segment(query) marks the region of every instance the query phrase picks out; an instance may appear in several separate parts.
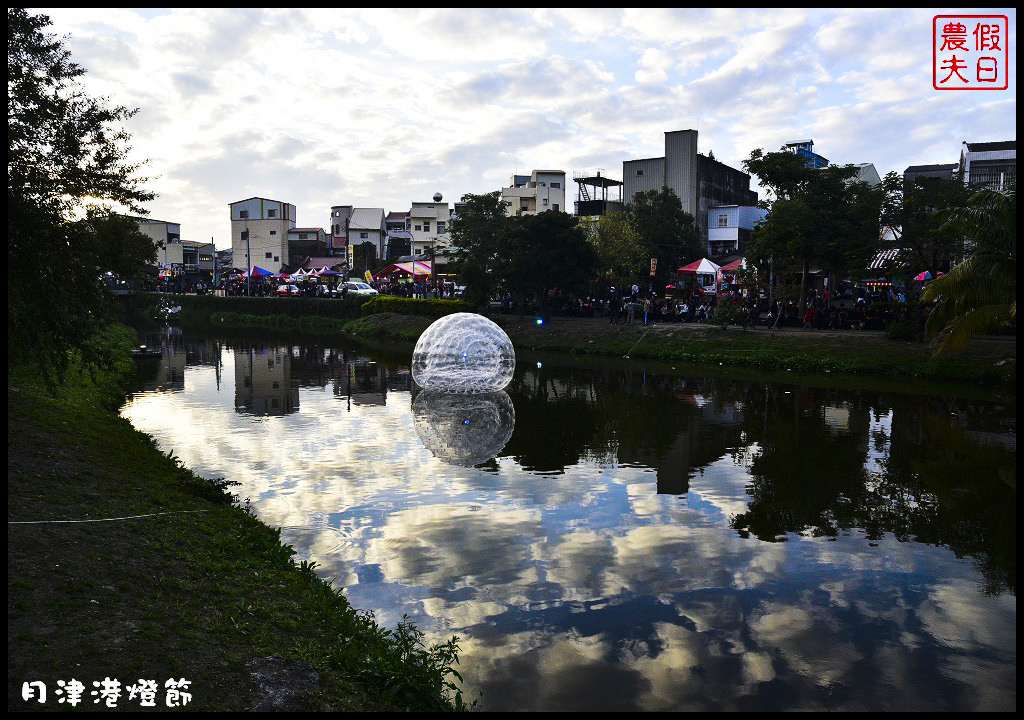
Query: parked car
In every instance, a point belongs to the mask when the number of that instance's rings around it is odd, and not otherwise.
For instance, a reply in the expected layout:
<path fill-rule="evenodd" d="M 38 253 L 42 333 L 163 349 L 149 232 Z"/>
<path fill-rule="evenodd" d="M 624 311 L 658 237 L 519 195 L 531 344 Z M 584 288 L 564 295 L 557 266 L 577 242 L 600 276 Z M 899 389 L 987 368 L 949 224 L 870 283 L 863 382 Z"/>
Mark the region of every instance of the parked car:
<path fill-rule="evenodd" d="M 347 288 L 348 293 L 360 295 L 379 295 L 378 291 L 369 286 L 368 284 L 360 282 L 353 282 L 352 281 L 344 283 L 344 287 Z"/>
<path fill-rule="evenodd" d="M 295 285 L 280 285 L 277 289 L 277 296 L 299 296 L 301 292 L 300 288 Z"/>

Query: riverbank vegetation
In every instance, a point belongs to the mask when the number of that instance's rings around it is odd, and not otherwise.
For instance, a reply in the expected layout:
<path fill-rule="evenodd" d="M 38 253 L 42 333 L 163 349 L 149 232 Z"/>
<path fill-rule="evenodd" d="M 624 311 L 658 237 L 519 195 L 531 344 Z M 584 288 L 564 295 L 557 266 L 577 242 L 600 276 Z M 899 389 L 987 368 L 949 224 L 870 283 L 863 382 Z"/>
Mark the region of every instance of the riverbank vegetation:
<path fill-rule="evenodd" d="M 912 378 L 948 383 L 972 383 L 1002 388 L 1015 386 L 1016 339 L 979 340 L 957 353 L 934 358 L 927 344 L 919 341 L 916 325 L 903 334 L 897 332 L 772 330 L 762 327 L 748 331 L 741 326 L 686 323 L 613 325 L 599 318 L 550 318 L 538 325 L 535 317 L 496 314 L 491 317 L 507 331 L 517 348 L 585 356 L 661 360 L 685 365 L 738 367 L 829 376 Z M 376 313 L 349 319 L 319 315 L 296 316 L 285 314 L 291 301 L 274 298 L 233 298 L 174 296 L 183 305 L 182 320 L 201 326 L 225 329 L 266 329 L 387 342 L 413 344 L 437 313 L 463 310 L 438 304 L 452 301 L 402 299 L 402 311 L 419 303 L 424 309 L 414 314 Z M 238 306 L 244 300 L 249 313 L 209 312 L 213 308 Z"/>
<path fill-rule="evenodd" d="M 142 678 L 158 681 L 161 700 L 166 679 L 189 679 L 192 710 L 292 709 L 297 710 L 445 710 L 459 708 L 456 640 L 428 649 L 413 626 L 379 627 L 369 612 L 356 610 L 306 563 L 296 563 L 277 530 L 265 526 L 244 507 L 231 503 L 230 482 L 200 478 L 114 412 L 123 399 L 123 382 L 135 367 L 128 354 L 136 336 L 124 326 L 106 330 L 90 342 L 112 359 L 110 370 L 85 372 L 75 360 L 54 393 L 45 390 L 37 372 L 27 365 L 9 370 L 8 435 L 8 709 L 38 707 L 22 701 L 22 682 L 43 681 L 49 689 L 47 707 L 56 708 L 58 681 L 78 680 L 87 686 L 83 706 L 92 707 L 91 682 L 117 678 L 125 690 L 117 707 L 138 708 L 138 700 L 128 701 L 126 687 Z M 259 678 L 276 674 L 284 678 L 274 695 Z"/>

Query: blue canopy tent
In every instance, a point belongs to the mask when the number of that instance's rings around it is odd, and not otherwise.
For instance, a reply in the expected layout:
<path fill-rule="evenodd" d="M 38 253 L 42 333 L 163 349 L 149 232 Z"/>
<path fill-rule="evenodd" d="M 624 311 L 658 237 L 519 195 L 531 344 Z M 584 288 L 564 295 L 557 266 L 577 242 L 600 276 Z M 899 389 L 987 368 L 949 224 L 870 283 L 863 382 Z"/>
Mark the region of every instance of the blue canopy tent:
<path fill-rule="evenodd" d="M 274 274 L 270 271 L 266 270 L 254 265 L 249 272 L 249 277 L 264 277 L 271 276 Z"/>

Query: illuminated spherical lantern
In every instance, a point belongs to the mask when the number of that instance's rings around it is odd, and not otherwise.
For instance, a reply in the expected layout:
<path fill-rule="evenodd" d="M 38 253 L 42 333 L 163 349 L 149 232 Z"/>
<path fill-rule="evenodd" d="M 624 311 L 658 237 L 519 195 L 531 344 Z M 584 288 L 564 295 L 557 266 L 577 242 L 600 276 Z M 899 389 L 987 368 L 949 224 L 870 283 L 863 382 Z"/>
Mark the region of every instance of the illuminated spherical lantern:
<path fill-rule="evenodd" d="M 497 391 L 507 386 L 512 378 L 515 365 L 515 351 L 507 334 L 496 324 L 483 316 L 472 313 L 456 313 L 438 319 L 423 332 L 416 345 L 412 361 L 412 375 L 417 385 L 427 389 L 468 393 Z"/>

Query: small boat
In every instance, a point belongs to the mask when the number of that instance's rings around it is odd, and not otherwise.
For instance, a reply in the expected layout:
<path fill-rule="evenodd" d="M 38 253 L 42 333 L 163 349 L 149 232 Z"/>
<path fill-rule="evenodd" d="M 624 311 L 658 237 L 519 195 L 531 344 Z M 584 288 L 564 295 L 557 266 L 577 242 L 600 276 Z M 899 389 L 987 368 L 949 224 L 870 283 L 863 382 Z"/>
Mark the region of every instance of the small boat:
<path fill-rule="evenodd" d="M 132 357 L 136 359 L 148 359 L 159 358 L 163 355 L 161 349 L 148 348 L 146 345 L 141 345 L 137 348 L 132 350 L 131 353 Z"/>

